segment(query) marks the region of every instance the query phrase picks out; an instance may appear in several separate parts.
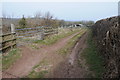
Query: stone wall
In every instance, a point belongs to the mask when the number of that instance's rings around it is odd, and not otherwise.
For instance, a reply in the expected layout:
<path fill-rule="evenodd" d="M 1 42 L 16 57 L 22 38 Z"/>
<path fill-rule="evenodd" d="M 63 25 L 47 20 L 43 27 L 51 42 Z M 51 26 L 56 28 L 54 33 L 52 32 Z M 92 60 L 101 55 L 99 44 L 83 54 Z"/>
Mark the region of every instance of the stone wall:
<path fill-rule="evenodd" d="M 104 78 L 113 78 L 120 77 L 120 27 L 119 23 L 120 23 L 118 19 L 120 19 L 120 17 L 115 16 L 117 17 L 112 17 L 105 19 L 100 20 L 95 23 L 92 28 L 93 28 L 93 36 L 95 40 L 95 41 L 97 44 L 100 54 L 103 55 L 105 61 L 105 65 L 104 65 L 106 69 L 105 73 L 103 75 Z"/>

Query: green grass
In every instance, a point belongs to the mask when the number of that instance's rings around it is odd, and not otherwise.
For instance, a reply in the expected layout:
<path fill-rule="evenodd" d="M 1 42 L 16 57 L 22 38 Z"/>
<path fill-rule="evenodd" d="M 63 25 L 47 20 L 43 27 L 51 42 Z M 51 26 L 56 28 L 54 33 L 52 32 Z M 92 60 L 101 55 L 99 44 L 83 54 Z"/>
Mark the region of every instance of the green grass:
<path fill-rule="evenodd" d="M 41 70 L 37 72 L 36 73 L 35 69 L 45 66 L 48 66 L 49 65 L 48 62 L 47 62 L 44 60 L 42 60 L 38 65 L 34 66 L 32 70 L 29 74 L 28 77 L 31 78 L 44 78 L 45 74 L 47 74 L 49 70 Z"/>
<path fill-rule="evenodd" d="M 85 58 L 86 62 L 89 67 L 89 70 L 92 71 L 92 72 L 94 76 L 91 76 L 97 78 L 102 77 L 102 73 L 104 72 L 104 67 L 103 66 L 104 62 L 103 61 L 103 57 L 99 55 L 101 54 L 99 53 L 95 44 L 93 40 L 92 39 L 92 33 L 90 29 L 89 34 L 89 36 L 87 40 L 88 47 L 85 49 L 81 55 L 81 56 Z"/>
<path fill-rule="evenodd" d="M 77 29 L 73 31 L 64 32 L 60 34 L 58 34 L 48 37 L 45 38 L 45 40 L 38 40 L 32 42 L 37 43 L 48 45 L 49 45 L 53 44 L 62 38 L 69 36 L 79 31 L 79 29 Z"/>
<path fill-rule="evenodd" d="M 38 72 L 33 71 L 29 74 L 29 78 L 44 78 L 45 74 L 49 72 L 46 70 Z"/>
<path fill-rule="evenodd" d="M 72 47 L 74 46 L 78 39 L 79 37 L 80 39 L 80 36 L 88 29 L 83 29 L 79 31 L 81 33 L 74 35 L 76 36 L 72 37 L 64 47 L 57 51 L 58 54 L 65 55 L 70 52 Z"/>
<path fill-rule="evenodd" d="M 20 56 L 20 51 L 17 47 L 16 49 L 12 49 L 8 54 L 2 57 L 2 69 L 5 70 L 9 68 L 16 60 L 20 58 L 21 54 Z"/>

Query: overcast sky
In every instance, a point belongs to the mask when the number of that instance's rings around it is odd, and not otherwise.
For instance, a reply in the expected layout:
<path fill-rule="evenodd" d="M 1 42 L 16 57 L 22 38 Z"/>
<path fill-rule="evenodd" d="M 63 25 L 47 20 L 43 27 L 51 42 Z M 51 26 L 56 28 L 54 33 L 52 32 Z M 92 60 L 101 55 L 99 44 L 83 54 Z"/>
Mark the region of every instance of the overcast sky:
<path fill-rule="evenodd" d="M 23 13 L 26 17 L 31 16 L 33 16 L 37 11 L 41 11 L 43 13 L 49 11 L 56 17 L 59 19 L 63 19 L 68 21 L 72 21 L 89 20 L 93 20 L 95 21 L 100 19 L 118 15 L 118 2 L 6 2 L 2 3 L 3 14 L 4 13 L 6 13 L 8 15 L 13 15 L 15 17 L 22 17 Z"/>
<path fill-rule="evenodd" d="M 0 0 L 3 2 L 118 2 L 120 0 Z"/>

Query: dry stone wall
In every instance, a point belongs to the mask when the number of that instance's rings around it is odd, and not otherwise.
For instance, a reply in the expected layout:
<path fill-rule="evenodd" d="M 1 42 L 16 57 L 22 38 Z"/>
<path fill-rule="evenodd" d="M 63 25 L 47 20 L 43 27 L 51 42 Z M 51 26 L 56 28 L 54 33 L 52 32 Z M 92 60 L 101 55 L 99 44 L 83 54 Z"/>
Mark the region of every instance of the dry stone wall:
<path fill-rule="evenodd" d="M 93 28 L 93 36 L 95 40 L 95 41 L 97 44 L 100 54 L 103 55 L 105 62 L 105 68 L 106 70 L 104 74 L 103 75 L 104 78 L 113 78 L 120 77 L 120 24 L 119 26 L 120 22 L 120 17 L 116 16 L 117 17 L 112 17 L 105 19 L 100 20 L 95 23 L 92 28 Z"/>

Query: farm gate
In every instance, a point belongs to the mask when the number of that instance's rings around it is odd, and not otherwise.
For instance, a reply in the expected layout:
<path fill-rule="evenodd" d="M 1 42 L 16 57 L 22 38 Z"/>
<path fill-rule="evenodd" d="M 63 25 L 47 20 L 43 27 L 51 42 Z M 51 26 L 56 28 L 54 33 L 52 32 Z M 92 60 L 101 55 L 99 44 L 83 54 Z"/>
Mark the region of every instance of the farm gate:
<path fill-rule="evenodd" d="M 48 27 L 39 26 L 37 27 L 31 28 L 27 28 L 15 29 L 15 27 L 12 23 L 11 25 L 11 29 L 10 30 L 12 31 L 8 31 L 10 32 L 6 34 L 4 33 L 5 34 L 0 34 L 0 51 L 4 53 L 13 48 L 17 45 L 18 46 L 22 44 L 17 41 L 19 41 L 24 43 L 23 41 L 25 41 L 25 39 L 29 39 L 36 40 L 43 40 L 45 36 L 52 35 L 53 34 L 57 34 L 58 32 L 58 28 Z M 27 40 L 26 41 L 25 44 L 27 41 L 29 44 L 29 41 Z"/>

